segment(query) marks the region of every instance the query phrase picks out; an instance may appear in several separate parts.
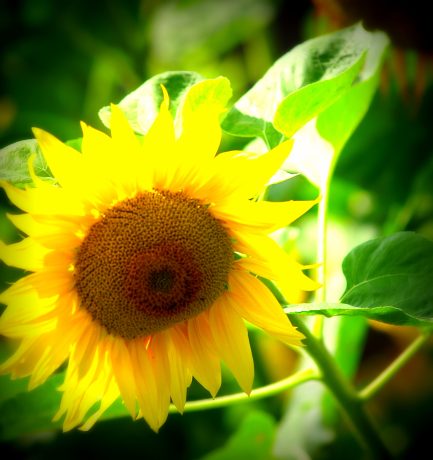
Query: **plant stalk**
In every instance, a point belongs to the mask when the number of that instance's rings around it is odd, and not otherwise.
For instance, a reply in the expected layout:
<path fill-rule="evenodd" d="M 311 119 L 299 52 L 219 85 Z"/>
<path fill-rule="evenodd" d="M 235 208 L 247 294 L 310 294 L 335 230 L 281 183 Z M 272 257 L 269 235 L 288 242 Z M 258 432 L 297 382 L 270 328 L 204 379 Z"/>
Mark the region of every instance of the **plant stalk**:
<path fill-rule="evenodd" d="M 350 383 L 343 375 L 332 357 L 321 340 L 317 339 L 300 318 L 293 315 L 291 321 L 305 337 L 306 351 L 315 362 L 322 374 L 322 380 L 340 404 L 342 410 L 346 415 L 359 439 L 369 452 L 374 459 L 383 460 L 392 459 L 393 457 L 383 442 L 364 408 L 364 403 Z"/>

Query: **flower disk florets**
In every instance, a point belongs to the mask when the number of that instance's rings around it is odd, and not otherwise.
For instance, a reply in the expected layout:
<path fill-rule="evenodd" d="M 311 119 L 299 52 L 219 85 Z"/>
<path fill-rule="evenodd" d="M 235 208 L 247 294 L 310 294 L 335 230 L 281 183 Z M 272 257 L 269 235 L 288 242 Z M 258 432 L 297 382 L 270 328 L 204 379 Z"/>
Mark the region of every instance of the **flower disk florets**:
<path fill-rule="evenodd" d="M 76 290 L 81 300 L 81 305 L 111 334 L 128 339 L 149 335 L 167 328 L 172 325 L 197 315 L 209 307 L 224 291 L 233 260 L 233 249 L 229 238 L 222 224 L 210 214 L 206 206 L 179 193 L 153 191 L 142 193 L 133 198 L 122 201 L 106 211 L 101 219 L 92 226 L 77 251 L 74 274 Z"/>

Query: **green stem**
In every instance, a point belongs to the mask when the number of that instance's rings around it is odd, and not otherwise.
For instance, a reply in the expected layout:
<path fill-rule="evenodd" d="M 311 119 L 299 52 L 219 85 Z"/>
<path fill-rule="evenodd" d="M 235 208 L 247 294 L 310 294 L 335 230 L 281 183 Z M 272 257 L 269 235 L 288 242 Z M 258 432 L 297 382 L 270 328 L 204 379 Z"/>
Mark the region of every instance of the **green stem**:
<path fill-rule="evenodd" d="M 259 388 L 252 391 L 250 395 L 243 393 L 238 393 L 230 395 L 188 402 L 185 405 L 184 410 L 185 412 L 198 411 L 215 408 L 224 407 L 244 401 L 256 400 L 272 396 L 307 381 L 320 378 L 316 370 L 308 369 L 297 372 L 287 378 Z M 178 411 L 175 406 L 171 405 L 169 411 L 173 413 Z"/>
<path fill-rule="evenodd" d="M 315 302 L 322 303 L 327 300 L 326 279 L 327 281 L 327 233 L 329 192 L 334 169 L 336 161 L 334 157 L 329 165 L 326 177 L 320 187 L 321 198 L 318 204 L 317 231 L 317 238 L 316 255 L 319 265 L 316 271 L 316 281 L 322 286 L 314 292 L 314 297 Z M 319 338 L 322 336 L 323 330 L 324 318 L 322 315 L 318 315 L 315 319 L 312 330 L 315 336 Z"/>
<path fill-rule="evenodd" d="M 391 459 L 392 456 L 378 434 L 363 406 L 364 401 L 360 398 L 350 383 L 344 376 L 335 361 L 326 348 L 321 340 L 318 340 L 299 317 L 291 316 L 291 321 L 305 337 L 306 350 L 321 371 L 323 381 L 339 403 L 343 412 L 346 414 L 360 440 L 370 452 L 373 458 L 382 460 Z"/>
<path fill-rule="evenodd" d="M 359 393 L 359 395 L 363 400 L 367 400 L 371 398 L 401 370 L 401 369 L 414 355 L 428 340 L 430 338 L 430 334 L 423 334 L 418 337 L 378 376 Z"/>
<path fill-rule="evenodd" d="M 321 284 L 321 287 L 315 291 L 315 300 L 318 304 L 326 301 L 326 279 L 327 257 L 327 246 L 326 242 L 327 236 L 327 212 L 329 193 L 329 182 L 326 185 L 322 187 L 321 194 L 321 199 L 318 205 L 317 236 L 317 258 L 320 265 L 318 266 L 316 276 L 317 282 Z"/>

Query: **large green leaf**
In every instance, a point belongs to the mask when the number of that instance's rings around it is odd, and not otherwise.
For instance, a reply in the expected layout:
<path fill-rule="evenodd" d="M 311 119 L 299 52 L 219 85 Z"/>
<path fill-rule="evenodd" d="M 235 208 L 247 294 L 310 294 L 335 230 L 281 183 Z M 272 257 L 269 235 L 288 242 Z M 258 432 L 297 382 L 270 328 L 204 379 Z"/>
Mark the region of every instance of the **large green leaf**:
<path fill-rule="evenodd" d="M 264 137 L 272 146 L 283 136 L 289 137 L 304 124 L 331 105 L 348 91 L 362 68 L 366 55 L 376 40 L 381 40 L 382 34 L 368 32 L 358 24 L 331 34 L 309 40 L 297 46 L 277 61 L 249 92 L 242 96 L 225 118 L 223 128 L 231 134 L 250 137 Z"/>
<path fill-rule="evenodd" d="M 340 152 L 365 115 L 376 92 L 378 85 L 383 61 L 389 42 L 388 38 L 383 34 L 367 35 L 365 45 L 368 49 L 364 66 L 352 86 L 324 110 L 319 113 L 313 120 L 298 130 L 294 136 L 295 142 L 294 148 L 283 166 L 284 170 L 302 173 L 312 183 L 320 188 L 327 187 L 329 177 L 338 159 Z M 287 116 L 280 120 L 282 124 L 291 117 Z M 291 130 L 291 126 L 287 125 L 285 129 L 286 134 Z"/>
<path fill-rule="evenodd" d="M 347 281 L 347 287 L 341 299 L 341 303 L 345 303 L 358 307 L 366 307 L 391 306 L 397 308 L 406 314 L 420 320 L 433 320 L 433 286 L 432 282 L 433 262 L 433 242 L 416 233 L 410 232 L 400 232 L 390 236 L 378 238 L 362 244 L 354 249 L 348 254 L 343 262 L 343 271 Z"/>
<path fill-rule="evenodd" d="M 345 258 L 343 262 L 343 270 L 347 284 L 345 292 L 340 299 L 341 303 L 331 303 L 290 305 L 285 310 L 288 315 L 295 314 L 312 315 L 321 314 L 329 317 L 341 315 L 354 316 L 363 316 L 367 318 L 397 325 L 415 326 L 425 328 L 433 328 L 433 286 L 432 282 L 433 260 L 433 241 L 413 232 L 399 232 L 390 236 L 377 238 L 366 242 L 353 249 Z"/>
<path fill-rule="evenodd" d="M 356 81 L 352 87 L 338 100 L 318 116 L 316 126 L 319 133 L 322 137 L 332 144 L 334 148 L 335 154 L 339 153 L 368 110 L 373 97 L 376 92 L 380 78 L 383 60 L 388 47 L 389 41 L 387 37 L 383 34 L 379 34 L 369 35 L 368 52 L 366 56 L 365 64 Z"/>

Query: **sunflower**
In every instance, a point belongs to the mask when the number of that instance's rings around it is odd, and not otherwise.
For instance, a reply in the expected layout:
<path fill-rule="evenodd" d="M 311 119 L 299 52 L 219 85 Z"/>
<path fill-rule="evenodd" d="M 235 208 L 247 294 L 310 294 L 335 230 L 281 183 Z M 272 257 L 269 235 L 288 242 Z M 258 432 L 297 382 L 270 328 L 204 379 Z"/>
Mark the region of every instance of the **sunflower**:
<path fill-rule="evenodd" d="M 64 431 L 77 427 L 87 430 L 119 396 L 134 419 L 143 417 L 155 432 L 166 421 L 170 402 L 182 413 L 188 389 L 193 377 L 215 397 L 221 383 L 221 360 L 230 369 L 243 391 L 250 393 L 253 381 L 253 361 L 245 320 L 290 345 L 301 346 L 302 336 L 290 323 L 273 295 L 259 277 L 271 279 L 287 297 L 296 289 L 311 290 L 317 287 L 303 272 L 303 267 L 293 260 L 270 238 L 269 233 L 289 224 L 312 207 L 315 201 L 266 202 L 255 199 L 286 158 L 292 143 L 287 141 L 265 154 L 255 155 L 232 151 L 216 155 L 221 137 L 219 118 L 223 110 L 222 104 L 204 103 L 194 108 L 186 103 L 181 113 L 181 127 L 177 130 L 169 108 L 169 97 L 163 87 L 164 98 L 159 111 L 146 135 L 137 137 L 120 107 L 111 106 L 111 137 L 83 123 L 81 153 L 39 128 L 33 131 L 54 179 L 48 182 L 35 176 L 31 160 L 28 167 L 35 186 L 20 190 L 5 181 L 1 184 L 11 202 L 25 213 L 8 216 L 16 227 L 27 235 L 21 242 L 0 246 L 1 259 L 7 264 L 30 272 L 1 294 L 0 299 L 7 306 L 0 320 L 0 334 L 19 341 L 17 349 L 0 368 L 0 373 L 11 373 L 13 378 L 30 376 L 29 389 L 40 385 L 63 364 L 67 363 L 60 407 L 54 419 L 63 418 Z"/>

